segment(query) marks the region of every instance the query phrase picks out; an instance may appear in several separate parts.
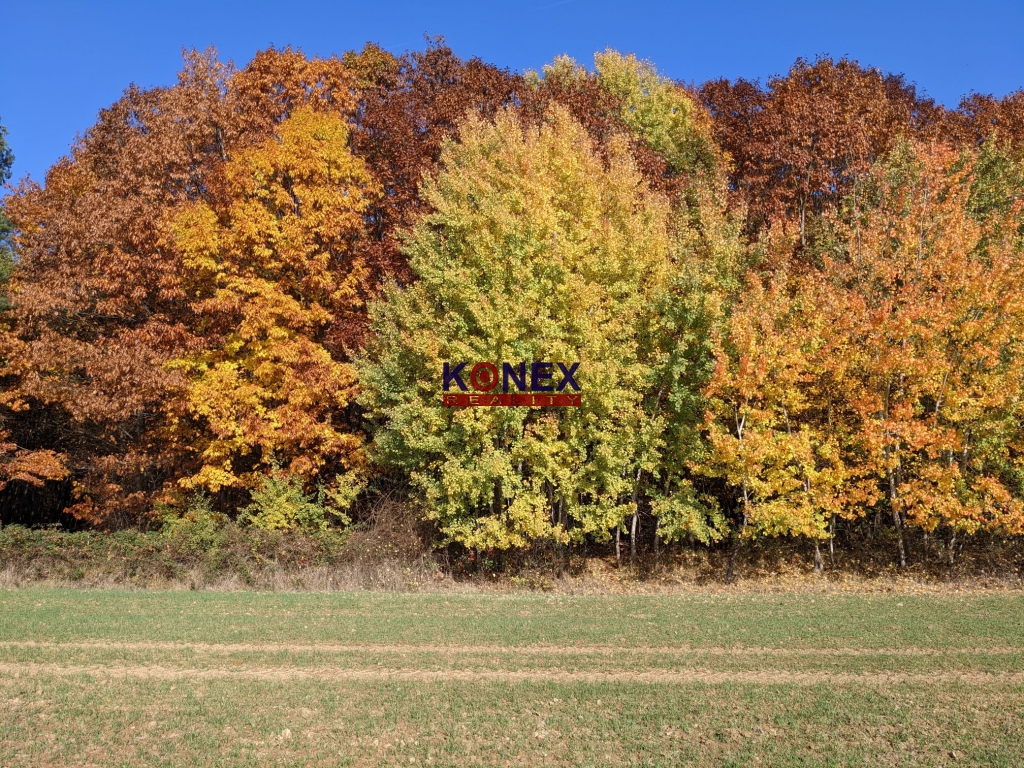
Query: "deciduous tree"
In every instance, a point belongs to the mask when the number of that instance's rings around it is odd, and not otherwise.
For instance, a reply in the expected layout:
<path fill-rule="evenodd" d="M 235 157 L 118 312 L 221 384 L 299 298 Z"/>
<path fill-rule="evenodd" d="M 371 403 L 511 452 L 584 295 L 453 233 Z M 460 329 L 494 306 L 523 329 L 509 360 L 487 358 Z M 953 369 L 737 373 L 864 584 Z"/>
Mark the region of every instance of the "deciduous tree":
<path fill-rule="evenodd" d="M 942 112 L 933 102 L 918 95 L 914 86 L 906 83 L 903 77 L 861 67 L 855 60 L 821 58 L 812 63 L 799 58 L 786 75 L 771 78 L 765 87 L 741 79 L 734 83 L 722 80 L 705 83 L 700 92 L 712 115 L 715 138 L 732 160 L 731 184 L 749 210 L 749 230 L 754 234 L 769 227 L 789 226 L 805 245 L 809 220 L 832 209 L 850 191 L 854 180 L 893 147 L 901 136 L 924 136 L 935 132 Z"/>
<path fill-rule="evenodd" d="M 375 440 L 377 460 L 405 469 L 427 500 L 427 512 L 449 539 L 474 547 L 514 548 L 539 538 L 607 537 L 637 508 L 641 475 L 657 471 L 665 420 L 648 414 L 643 407 L 656 360 L 654 307 L 671 280 L 667 201 L 645 185 L 624 141 L 608 143 L 609 162 L 603 162 L 583 127 L 564 108 L 554 104 L 540 127 L 524 127 L 511 110 L 499 114 L 494 126 L 473 117 L 462 127 L 459 143 L 447 142 L 442 152 L 443 171 L 427 180 L 422 193 L 434 212 L 422 217 L 405 243 L 417 281 L 406 287 L 393 287 L 373 309 L 375 337 L 361 369 L 367 407 L 380 424 Z M 441 403 L 442 361 L 483 361 L 579 361 L 583 406 L 555 411 L 524 408 L 445 408 Z"/>
<path fill-rule="evenodd" d="M 374 278 L 382 281 L 394 277 L 404 282 L 410 279 L 406 256 L 402 253 L 399 232 L 408 227 L 429 208 L 418 192 L 423 175 L 435 168 L 444 140 L 454 136 L 458 125 L 469 113 L 491 120 L 498 110 L 515 102 L 523 84 L 522 77 L 475 59 L 463 62 L 440 38 L 428 41 L 426 49 L 395 57 L 369 44 L 359 54 L 349 53 L 343 59 L 358 87 L 358 100 L 353 119 L 352 145 L 354 153 L 365 160 L 384 193 L 370 205 L 368 239 L 361 250 Z"/>
<path fill-rule="evenodd" d="M 14 256 L 12 244 L 13 226 L 4 212 L 3 206 L 0 204 L 0 313 L 9 306 L 6 294 L 6 285 L 9 279 L 14 263 Z M 0 185 L 4 184 L 10 179 L 14 156 L 6 141 L 7 129 L 0 123 Z"/>
<path fill-rule="evenodd" d="M 363 162 L 349 152 L 347 125 L 341 116 L 316 112 L 309 106 L 293 109 L 264 143 L 241 150 L 223 167 L 223 180 L 210 199 L 181 207 L 171 226 L 184 263 L 183 286 L 205 338 L 198 350 L 168 365 L 187 374 L 189 382 L 184 399 L 171 400 L 175 439 L 181 452 L 195 451 L 199 470 L 179 481 L 186 488 L 256 488 L 263 472 L 279 463 L 308 482 L 329 470 L 349 470 L 362 464 L 359 437 L 346 422 L 345 412 L 355 392 L 355 373 L 347 359 L 342 326 L 361 323 L 367 267 L 357 250 L 365 213 L 378 191 Z"/>
<path fill-rule="evenodd" d="M 9 400 L 29 410 L 7 411 L 15 441 L 24 448 L 54 451 L 70 470 L 73 487 L 72 513 L 95 524 L 124 525 L 149 513 L 154 495 L 186 468 L 180 445 L 166 440 L 166 404 L 170 392 L 182 384 L 181 372 L 167 368 L 164 363 L 202 345 L 205 329 L 190 310 L 182 279 L 182 261 L 164 224 L 178 207 L 209 196 L 222 166 L 234 153 L 262 143 L 280 121 L 302 104 L 341 115 L 352 108 L 354 96 L 340 60 L 308 60 L 296 51 L 268 51 L 258 55 L 251 66 L 239 73 L 217 61 L 214 52 L 188 54 L 176 86 L 146 90 L 131 86 L 120 101 L 101 112 L 99 120 L 47 175 L 45 187 L 25 181 L 6 205 L 18 232 L 20 265 L 11 289 L 15 306 L 5 344 L 11 349 L 4 372 Z"/>

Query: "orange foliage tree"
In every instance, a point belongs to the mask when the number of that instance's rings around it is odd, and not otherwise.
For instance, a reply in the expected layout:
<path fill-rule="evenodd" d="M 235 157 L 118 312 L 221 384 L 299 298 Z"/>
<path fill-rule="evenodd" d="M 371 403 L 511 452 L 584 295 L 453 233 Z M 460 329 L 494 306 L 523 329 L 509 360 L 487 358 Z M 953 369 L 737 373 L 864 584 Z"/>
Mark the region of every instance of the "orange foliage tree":
<path fill-rule="evenodd" d="M 395 277 L 403 282 L 411 279 L 406 256 L 402 253 L 399 234 L 430 208 L 418 192 L 424 174 L 435 169 L 444 140 L 455 136 L 459 125 L 470 112 L 491 120 L 499 110 L 519 100 L 523 87 L 523 78 L 475 58 L 465 62 L 454 54 L 441 38 L 430 40 L 426 49 L 395 57 L 369 44 L 359 54 L 349 53 L 343 59 L 357 85 L 357 104 L 352 121 L 352 152 L 365 160 L 382 191 L 367 210 L 367 237 L 361 250 L 372 275 L 380 279 Z"/>
<path fill-rule="evenodd" d="M 902 528 L 909 523 L 926 531 L 1024 533 L 1021 437 L 1022 361 L 1024 357 L 1024 281 L 1021 268 L 1021 201 L 977 215 L 979 154 L 903 142 L 866 174 L 830 221 L 829 232 L 818 244 L 822 268 L 790 278 L 784 270 L 769 276 L 767 289 L 756 275 L 724 327 L 715 376 L 708 388 L 710 458 L 696 471 L 725 478 L 733 489 L 742 531 L 751 534 L 797 534 L 824 539 L 834 533 L 835 517 L 854 519 L 874 510 L 888 514 L 897 533 L 899 563 L 908 564 Z"/>
<path fill-rule="evenodd" d="M 952 531 L 987 529 L 1008 534 L 1024 530 L 1019 448 L 1024 340 L 1024 275 L 1021 270 L 1020 204 L 982 219 L 972 215 L 972 196 L 977 189 L 977 154 L 963 156 L 946 148 L 902 143 L 870 173 L 835 224 L 840 246 L 825 258 L 828 288 L 819 301 L 830 309 L 831 338 L 844 348 L 828 350 L 834 367 L 842 359 L 843 398 L 856 422 L 860 455 L 882 483 L 886 504 L 898 532 L 905 521 L 931 531 L 941 525 Z M 899 558 L 906 563 L 903 541 L 899 539 Z"/>
<path fill-rule="evenodd" d="M 24 182 L 5 204 L 16 228 L 20 262 L 11 283 L 12 310 L 2 344 L 8 351 L 3 369 L 5 412 L 14 443 L 27 450 L 49 451 L 67 469 L 72 488 L 71 513 L 91 523 L 117 526 L 135 522 L 150 511 L 154 494 L 178 476 L 189 455 L 180 453 L 181 445 L 167 440 L 166 401 L 182 383 L 182 374 L 164 363 L 203 346 L 204 324 L 195 322 L 182 281 L 183 261 L 164 225 L 170 212 L 208 196 L 223 163 L 235 153 L 264 142 L 281 120 L 301 105 L 340 115 L 353 108 L 353 89 L 340 59 L 309 60 L 296 51 L 263 51 L 240 73 L 217 62 L 213 52 L 188 54 L 177 85 L 147 90 L 131 87 L 76 144 L 70 156 L 49 169 L 45 186 Z"/>
<path fill-rule="evenodd" d="M 732 507 L 735 542 L 729 569 L 730 578 L 738 542 L 745 537 L 774 536 L 802 536 L 814 540 L 817 570 L 823 567 L 819 543 L 834 533 L 836 516 L 851 517 L 858 515 L 860 505 L 875 501 L 870 482 L 864 483 L 861 470 L 849 462 L 850 435 L 833 416 L 837 409 L 825 351 L 830 333 L 826 316 L 801 290 L 799 280 L 790 280 L 784 270 L 765 280 L 752 273 L 747 278 L 743 295 L 730 314 L 715 345 L 716 369 L 705 391 L 709 405 L 706 417 L 707 455 L 693 467 L 698 474 L 722 478 L 734 491 L 726 506 Z"/>

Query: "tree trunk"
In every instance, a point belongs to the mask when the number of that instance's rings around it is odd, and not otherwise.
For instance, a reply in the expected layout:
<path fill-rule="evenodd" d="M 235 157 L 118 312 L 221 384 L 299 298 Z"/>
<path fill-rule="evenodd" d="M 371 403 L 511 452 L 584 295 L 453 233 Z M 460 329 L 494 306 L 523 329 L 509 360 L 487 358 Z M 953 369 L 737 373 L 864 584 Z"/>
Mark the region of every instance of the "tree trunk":
<path fill-rule="evenodd" d="M 897 532 L 898 550 L 899 561 L 901 570 L 907 568 L 907 562 L 901 518 L 898 509 L 893 508 L 892 512 L 894 524 Z"/>
<path fill-rule="evenodd" d="M 732 546 L 727 568 L 726 577 L 726 584 L 731 584 L 733 580 L 734 574 L 735 564 L 740 544 L 740 535 L 738 534 L 733 537 Z"/>
<path fill-rule="evenodd" d="M 558 503 L 558 522 L 564 535 L 567 528 L 567 518 L 565 510 L 565 497 L 561 496 Z M 567 546 L 563 546 L 559 541 L 558 550 L 559 558 L 563 567 L 567 567 L 569 559 L 569 551 Z"/>
<path fill-rule="evenodd" d="M 632 502 L 634 510 L 631 527 L 630 556 L 630 567 L 633 568 L 635 563 L 636 543 L 637 517 L 638 517 L 637 502 L 639 491 L 639 483 L 641 476 L 642 470 L 638 468 L 634 482 L 634 488 L 632 494 Z"/>
<path fill-rule="evenodd" d="M 743 497 L 743 516 L 741 526 L 734 536 L 732 550 L 730 554 L 726 577 L 726 583 L 731 584 L 733 579 L 735 562 L 738 552 L 741 538 L 748 521 L 749 497 L 747 482 L 745 478 L 742 483 Z"/>
<path fill-rule="evenodd" d="M 638 522 L 638 513 L 634 511 L 632 518 L 630 538 L 631 536 L 630 547 L 630 565 L 631 569 L 635 567 L 637 530 Z"/>
<path fill-rule="evenodd" d="M 615 535 L 615 552 L 616 558 L 617 568 L 621 568 L 621 544 L 620 539 L 621 527 L 617 527 Z"/>
<path fill-rule="evenodd" d="M 657 518 L 655 527 L 653 547 L 654 553 L 654 567 L 656 571 L 659 565 L 660 547 L 659 537 L 660 525 L 660 518 Z"/>
<path fill-rule="evenodd" d="M 804 195 L 801 195 L 799 203 L 800 215 L 800 238 L 802 247 L 806 247 L 805 229 L 806 199 Z"/>
<path fill-rule="evenodd" d="M 830 525 L 829 545 L 830 559 L 830 567 L 833 571 L 835 569 L 834 554 L 834 544 L 835 528 L 836 516 L 833 514 L 831 518 Z"/>
<path fill-rule="evenodd" d="M 819 541 L 815 538 L 814 545 L 815 549 L 814 562 L 814 573 L 818 575 L 823 574 L 824 570 L 823 560 L 822 558 Z"/>
<path fill-rule="evenodd" d="M 896 529 L 898 542 L 898 552 L 900 568 L 904 570 L 907 566 L 907 561 L 902 527 L 902 523 L 897 504 L 896 480 L 894 470 L 890 469 L 888 472 L 890 506 L 894 525 Z"/>

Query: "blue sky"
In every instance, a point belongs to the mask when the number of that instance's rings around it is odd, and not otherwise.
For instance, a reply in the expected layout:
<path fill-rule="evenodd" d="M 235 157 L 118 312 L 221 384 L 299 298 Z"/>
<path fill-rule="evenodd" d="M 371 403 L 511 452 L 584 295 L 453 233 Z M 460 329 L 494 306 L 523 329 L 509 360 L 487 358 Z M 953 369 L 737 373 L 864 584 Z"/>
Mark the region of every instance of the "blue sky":
<path fill-rule="evenodd" d="M 12 2 L 3 9 L 3 62 L 0 66 L 0 118 L 16 156 L 15 179 L 28 174 L 41 182 L 48 166 L 67 153 L 75 135 L 90 127 L 100 109 L 116 100 L 128 83 L 150 86 L 174 83 L 182 47 L 217 47 L 222 57 L 243 66 L 259 48 L 292 45 L 312 54 L 340 53 L 373 40 L 394 53 L 423 46 L 423 34 L 443 35 L 456 53 L 516 70 L 535 69 L 562 52 L 590 64 L 593 52 L 610 47 L 653 60 L 664 73 L 676 79 L 701 82 L 716 77 L 764 78 L 786 71 L 797 56 L 846 55 L 888 71 L 902 72 L 932 97 L 951 106 L 970 91 L 1003 95 L 1024 86 L 1024 0 L 959 2 L 677 2 L 589 0 L 545 0 L 453 2 L 402 2 L 397 0 L 238 2 L 137 0 L 133 2 Z"/>

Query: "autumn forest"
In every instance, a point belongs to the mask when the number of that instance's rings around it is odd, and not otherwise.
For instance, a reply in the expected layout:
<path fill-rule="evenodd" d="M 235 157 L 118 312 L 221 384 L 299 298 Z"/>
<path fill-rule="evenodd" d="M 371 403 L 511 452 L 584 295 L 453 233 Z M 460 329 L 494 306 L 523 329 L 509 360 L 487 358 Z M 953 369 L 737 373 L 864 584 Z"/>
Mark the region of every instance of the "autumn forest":
<path fill-rule="evenodd" d="M 214 51 L 187 53 L 176 85 L 145 90 L 130 86 L 45 176 L 9 187 L 0 226 L 0 521 L 103 529 L 152 528 L 204 510 L 256 528 L 310 530 L 353 526 L 383 495 L 416 507 L 437 542 L 474 551 L 514 551 L 536 546 L 619 545 L 621 557 L 655 546 L 725 547 L 740 541 L 788 538 L 804 541 L 817 562 L 853 537 L 878 542 L 898 567 L 908 565 L 908 537 L 923 536 L 949 551 L 964 538 L 1024 536 L 1024 90 L 1002 97 L 971 94 L 953 108 L 936 104 L 903 78 L 848 60 L 802 60 L 767 81 L 674 82 L 649 62 L 608 50 L 583 63 L 563 57 L 524 75 L 458 57 L 440 40 L 398 57 L 373 45 L 325 60 L 290 49 L 265 49 L 240 69 L 220 61 Z M 441 399 L 443 362 L 457 360 L 579 360 L 580 408 L 445 408 Z"/>

